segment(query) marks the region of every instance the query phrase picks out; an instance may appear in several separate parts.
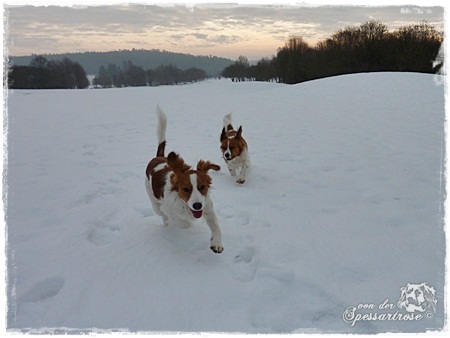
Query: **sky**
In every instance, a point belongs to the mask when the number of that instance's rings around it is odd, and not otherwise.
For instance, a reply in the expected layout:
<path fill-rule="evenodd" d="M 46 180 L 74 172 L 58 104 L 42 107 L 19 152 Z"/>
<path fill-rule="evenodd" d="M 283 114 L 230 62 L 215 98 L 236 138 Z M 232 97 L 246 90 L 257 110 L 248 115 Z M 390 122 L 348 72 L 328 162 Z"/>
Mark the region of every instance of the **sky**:
<path fill-rule="evenodd" d="M 4 27 L 5 34 L 4 41 L 5 49 L 9 55 L 54 54 L 69 52 L 106 51 L 125 49 L 157 49 L 199 55 L 212 55 L 236 59 L 242 54 L 252 61 L 275 55 L 278 48 L 283 46 L 290 36 L 300 36 L 311 45 L 324 40 L 340 29 L 361 24 L 372 19 L 382 22 L 391 30 L 425 20 L 441 30 L 444 26 L 444 9 L 442 1 L 342 1 L 351 6 L 344 6 L 338 1 L 308 1 L 308 4 L 283 1 L 284 5 L 278 4 L 276 0 L 268 1 L 263 0 L 232 3 L 210 4 L 200 0 L 139 2 L 135 1 L 81 1 L 75 2 L 47 1 L 34 1 L 32 6 L 28 5 L 31 1 L 11 1 L 4 1 L 5 18 Z M 412 2 L 415 6 L 405 6 Z"/>

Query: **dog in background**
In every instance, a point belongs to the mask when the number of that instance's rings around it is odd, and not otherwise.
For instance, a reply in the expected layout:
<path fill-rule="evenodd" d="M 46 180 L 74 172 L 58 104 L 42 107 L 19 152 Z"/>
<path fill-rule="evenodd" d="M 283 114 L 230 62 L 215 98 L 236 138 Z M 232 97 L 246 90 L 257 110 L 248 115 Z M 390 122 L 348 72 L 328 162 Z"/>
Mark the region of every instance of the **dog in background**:
<path fill-rule="evenodd" d="M 208 174 L 209 170 L 220 170 L 219 166 L 207 161 L 200 160 L 195 169 L 185 163 L 183 159 L 175 152 L 171 152 L 165 157 L 167 117 L 158 105 L 157 114 L 159 123 L 157 128 L 158 142 L 156 157 L 150 161 L 146 169 L 145 186 L 155 212 L 163 218 L 164 226 L 171 224 L 186 228 L 190 226 L 195 219 L 199 219 L 203 217 L 206 221 L 212 233 L 210 248 L 216 253 L 221 253 L 223 249 L 219 224 L 209 192 L 213 180 Z"/>
<path fill-rule="evenodd" d="M 223 122 L 224 126 L 220 138 L 222 154 L 231 175 L 237 177 L 236 183 L 241 184 L 245 183 L 247 174 L 250 167 L 250 163 L 248 153 L 248 148 L 247 143 L 242 136 L 242 126 L 240 126 L 238 130 L 234 130 L 232 123 L 232 113 L 225 115 Z M 237 176 L 237 169 L 239 173 Z"/>

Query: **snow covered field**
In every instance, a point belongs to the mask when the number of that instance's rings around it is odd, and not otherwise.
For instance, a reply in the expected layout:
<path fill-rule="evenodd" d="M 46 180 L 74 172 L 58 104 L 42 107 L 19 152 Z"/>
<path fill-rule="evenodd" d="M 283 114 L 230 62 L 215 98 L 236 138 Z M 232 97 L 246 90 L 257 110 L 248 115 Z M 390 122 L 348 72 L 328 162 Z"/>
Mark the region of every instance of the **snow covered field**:
<path fill-rule="evenodd" d="M 8 283 L 8 330 L 44 331 L 62 328 L 72 332 L 89 329 L 136 331 L 280 333 L 303 332 L 361 333 L 439 330 L 444 326 L 445 235 L 444 230 L 444 86 L 436 86 L 432 75 L 405 73 L 377 73 L 340 76 L 291 86 L 272 83 L 235 83 L 225 80 L 212 80 L 192 85 L 93 90 L 10 90 L 8 101 L 7 225 Z M 191 165 L 201 158 L 220 164 L 221 172 L 211 172 L 213 187 L 212 196 L 222 229 L 224 252 L 219 255 L 209 250 L 209 227 L 201 222 L 191 229 L 162 228 L 162 219 L 154 213 L 144 187 L 145 167 L 157 150 L 155 107 L 159 103 L 168 116 L 167 151 L 175 150 Z M 243 135 L 247 140 L 253 167 L 246 184 L 239 187 L 229 175 L 218 148 L 223 115 L 233 111 L 235 126 L 243 125 Z M 435 289 L 436 311 L 410 312 L 397 306 L 402 286 L 425 283 Z"/>

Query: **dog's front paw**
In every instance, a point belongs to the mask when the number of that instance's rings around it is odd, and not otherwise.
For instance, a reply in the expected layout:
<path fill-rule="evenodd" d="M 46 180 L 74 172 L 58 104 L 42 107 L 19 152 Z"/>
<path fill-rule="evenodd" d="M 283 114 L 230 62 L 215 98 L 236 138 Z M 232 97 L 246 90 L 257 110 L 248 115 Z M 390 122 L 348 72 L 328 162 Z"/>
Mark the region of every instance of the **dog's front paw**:
<path fill-rule="evenodd" d="M 210 248 L 213 252 L 218 253 L 220 254 L 224 249 L 220 241 L 214 240 L 216 239 L 211 239 L 211 244 Z"/>
<path fill-rule="evenodd" d="M 222 246 L 212 246 L 210 247 L 213 252 L 220 254 L 224 249 Z"/>
<path fill-rule="evenodd" d="M 240 184 L 244 184 L 245 183 L 245 179 L 239 178 L 241 179 L 236 180 L 236 183 Z"/>

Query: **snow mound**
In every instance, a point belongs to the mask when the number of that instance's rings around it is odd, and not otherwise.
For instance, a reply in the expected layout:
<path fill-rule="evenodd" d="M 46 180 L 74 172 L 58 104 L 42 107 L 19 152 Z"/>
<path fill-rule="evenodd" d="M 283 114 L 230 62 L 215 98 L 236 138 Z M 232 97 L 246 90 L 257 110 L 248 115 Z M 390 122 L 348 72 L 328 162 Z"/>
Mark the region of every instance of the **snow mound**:
<path fill-rule="evenodd" d="M 212 80 L 190 85 L 94 90 L 62 90 L 10 91 L 8 98 L 8 137 L 7 190 L 8 308 L 7 327 L 11 330 L 41 330 L 58 327 L 73 332 L 116 329 L 137 332 L 155 331 L 272 333 L 313 332 L 371 333 L 392 331 L 413 332 L 442 329 L 444 325 L 444 282 L 445 236 L 443 223 L 444 179 L 444 88 L 435 84 L 432 75 L 405 73 L 375 73 L 334 77 L 291 86 L 273 83 L 235 83 L 225 80 Z M 201 221 L 190 229 L 161 228 L 162 219 L 154 213 L 143 186 L 145 168 L 157 148 L 155 108 L 159 103 L 168 116 L 167 151 L 176 150 L 191 165 L 204 158 L 222 166 L 221 172 L 212 172 L 213 186 L 212 196 L 223 234 L 224 253 L 216 255 L 209 248 L 209 228 Z M 396 306 L 403 285 L 424 282 L 436 289 L 437 311 L 416 321 L 360 320 L 352 324 L 343 320 L 345 309 L 371 303 L 376 309 L 357 309 L 357 313 L 390 312 L 378 306 L 387 300 Z M 244 186 L 236 186 L 221 157 L 219 140 L 223 116 L 232 112 L 236 126 L 242 125 L 252 162 L 252 170 Z"/>

